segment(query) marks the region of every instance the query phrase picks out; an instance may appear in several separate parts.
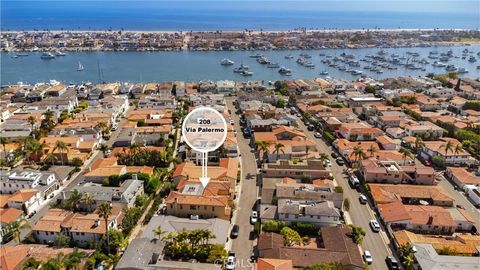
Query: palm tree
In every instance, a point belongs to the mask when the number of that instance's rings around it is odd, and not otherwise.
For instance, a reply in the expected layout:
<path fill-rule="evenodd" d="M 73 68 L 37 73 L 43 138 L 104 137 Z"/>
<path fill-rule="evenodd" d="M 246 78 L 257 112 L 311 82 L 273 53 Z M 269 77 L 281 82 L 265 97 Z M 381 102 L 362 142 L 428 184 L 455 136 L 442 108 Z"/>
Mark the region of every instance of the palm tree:
<path fill-rule="evenodd" d="M 109 243 L 110 245 L 109 232 L 108 218 L 112 213 L 112 206 L 110 203 L 104 202 L 98 206 L 98 213 L 99 217 L 104 219 L 105 224 L 107 244 L 107 250 L 109 255 L 110 253 L 110 248 Z"/>
<path fill-rule="evenodd" d="M 34 159 L 32 160 L 34 161 L 43 155 L 43 150 L 45 146 L 45 144 L 43 143 L 41 143 L 35 140 L 30 140 L 26 148 L 28 153 L 32 155 L 33 155 Z"/>
<path fill-rule="evenodd" d="M 66 143 L 62 141 L 56 141 L 55 146 L 53 150 L 54 153 L 58 149 L 61 156 L 62 164 L 63 165 L 65 164 L 64 159 L 63 151 L 68 151 L 68 147 Z"/>
<path fill-rule="evenodd" d="M 87 211 L 91 212 L 91 207 L 94 203 L 95 201 L 91 194 L 89 193 L 84 193 L 82 197 L 82 200 L 85 205 L 86 205 Z"/>
<path fill-rule="evenodd" d="M 283 151 L 284 145 L 281 143 L 275 143 L 274 145 L 274 149 L 273 154 L 276 154 L 278 160 L 280 152 L 281 153 L 284 153 L 284 149 Z"/>
<path fill-rule="evenodd" d="M 371 144 L 368 150 L 366 151 L 370 153 L 370 157 L 373 157 L 376 152 L 378 152 L 378 148 L 373 144 Z"/>
<path fill-rule="evenodd" d="M 101 135 L 103 139 L 105 135 L 108 127 L 106 123 L 102 121 L 100 121 L 100 123 L 99 121 L 95 127 L 97 131 L 98 130 L 101 134 Z"/>
<path fill-rule="evenodd" d="M 61 270 L 62 268 L 64 256 L 63 253 L 59 253 L 56 258 L 49 258 L 40 268 L 40 270 Z"/>
<path fill-rule="evenodd" d="M 27 121 L 31 126 L 32 133 L 34 131 L 34 127 L 36 123 L 37 119 L 32 115 L 27 118 Z"/>
<path fill-rule="evenodd" d="M 17 243 L 20 243 L 21 229 L 30 227 L 30 225 L 26 219 L 24 218 L 20 218 L 22 219 L 14 221 L 8 225 L 8 229 L 7 230 L 12 233 L 13 239 L 17 241 Z"/>
<path fill-rule="evenodd" d="M 412 265 L 413 267 L 414 259 L 413 261 L 414 252 L 413 248 L 410 243 L 406 243 L 402 245 L 401 245 L 399 249 L 399 256 L 403 265 L 404 265 L 406 269 L 411 269 Z"/>
<path fill-rule="evenodd" d="M 21 269 L 24 270 L 37 270 L 41 266 L 41 262 L 36 260 L 35 258 L 31 257 L 30 257 L 23 263 Z"/>
<path fill-rule="evenodd" d="M 467 129 L 473 129 L 475 123 L 471 120 L 468 120 L 466 123 L 467 127 L 466 125 Z"/>
<path fill-rule="evenodd" d="M 8 138 L 4 137 L 0 137 L 0 144 L 2 145 L 5 159 L 7 160 L 6 144 L 9 144 L 10 142 L 10 140 Z"/>
<path fill-rule="evenodd" d="M 409 149 L 405 148 L 402 147 L 399 151 L 401 153 L 402 153 L 404 167 L 406 164 L 406 160 L 408 156 L 410 158 L 413 159 L 413 155 L 412 153 Z"/>
<path fill-rule="evenodd" d="M 360 162 L 360 160 L 364 159 L 366 156 L 364 149 L 359 145 L 356 146 L 355 145 L 351 154 L 354 158 L 355 164 L 358 166 Z"/>
<path fill-rule="evenodd" d="M 440 149 L 444 148 L 445 150 L 445 155 L 448 155 L 449 150 L 450 152 L 454 152 L 454 149 L 455 147 L 452 141 L 450 140 L 445 144 L 440 146 L 439 149 Z"/>
<path fill-rule="evenodd" d="M 416 136 L 415 143 L 415 151 L 418 155 L 420 149 L 425 146 L 425 145 L 421 137 L 420 136 Z"/>
<path fill-rule="evenodd" d="M 456 145 L 453 150 L 455 154 L 455 160 L 457 157 L 460 152 L 464 152 L 463 145 L 460 143 Z"/>
<path fill-rule="evenodd" d="M 80 264 L 82 260 L 83 259 L 87 257 L 87 254 L 83 251 L 79 251 L 77 247 L 75 247 L 73 251 L 64 258 L 63 262 L 63 266 L 68 270 L 75 270 L 80 269 Z"/>
<path fill-rule="evenodd" d="M 78 203 L 82 200 L 82 193 L 81 193 L 76 189 L 74 189 L 70 194 L 68 199 L 67 200 L 67 208 L 70 210 L 74 210 L 75 212 L 78 207 Z"/>
<path fill-rule="evenodd" d="M 108 152 L 111 148 L 106 144 L 103 143 L 99 145 L 98 149 L 103 153 L 104 157 L 106 156 L 107 150 Z"/>
<path fill-rule="evenodd" d="M 48 153 L 44 159 L 44 162 L 50 162 L 50 163 L 52 166 L 55 165 L 55 164 L 57 160 L 57 156 L 56 158 L 55 154 L 51 153 Z"/>
<path fill-rule="evenodd" d="M 166 232 L 162 230 L 161 226 L 158 226 L 157 228 L 153 230 L 153 233 L 157 236 L 162 239 L 163 237 L 166 233 Z"/>
<path fill-rule="evenodd" d="M 265 141 L 256 141 L 255 143 L 257 152 L 258 151 L 261 151 L 263 157 L 266 153 L 268 155 L 270 145 L 271 144 Z"/>

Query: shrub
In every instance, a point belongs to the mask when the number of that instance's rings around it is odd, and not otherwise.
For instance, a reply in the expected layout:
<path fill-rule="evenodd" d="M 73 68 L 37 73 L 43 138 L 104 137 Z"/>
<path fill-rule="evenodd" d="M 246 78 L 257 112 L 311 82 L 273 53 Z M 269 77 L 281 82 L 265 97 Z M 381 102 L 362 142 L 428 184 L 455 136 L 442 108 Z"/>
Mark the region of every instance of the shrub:
<path fill-rule="evenodd" d="M 312 223 L 294 222 L 288 227 L 298 232 L 301 236 L 314 236 L 318 235 L 318 233 L 319 229 Z"/>
<path fill-rule="evenodd" d="M 279 232 L 285 227 L 285 223 L 282 221 L 278 221 L 273 220 L 269 221 L 266 221 L 263 225 L 262 229 L 266 232 L 274 232 L 278 233 Z"/>

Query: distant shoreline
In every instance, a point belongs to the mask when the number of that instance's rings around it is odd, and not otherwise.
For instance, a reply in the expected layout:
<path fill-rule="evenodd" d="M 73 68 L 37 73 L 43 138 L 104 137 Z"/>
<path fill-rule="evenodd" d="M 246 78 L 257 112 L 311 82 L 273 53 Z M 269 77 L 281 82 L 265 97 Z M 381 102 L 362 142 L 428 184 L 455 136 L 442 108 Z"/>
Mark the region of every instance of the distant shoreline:
<path fill-rule="evenodd" d="M 49 32 L 54 34 L 61 33 L 94 33 L 115 32 L 144 33 L 166 34 L 185 33 L 212 33 L 216 32 L 227 33 L 241 33 L 246 32 L 254 34 L 267 33 L 296 33 L 301 32 L 316 33 L 314 32 L 323 33 L 332 33 L 339 32 L 343 33 L 354 32 L 406 32 L 451 31 L 457 31 L 461 32 L 470 31 L 480 31 L 480 28 L 473 29 L 463 28 L 451 29 L 429 28 L 374 28 L 340 29 L 305 29 L 306 30 L 299 29 L 279 30 L 261 30 L 257 29 L 231 30 L 160 30 L 120 29 L 102 29 L 86 30 L 88 29 L 72 30 L 50 29 L 36 30 L 32 29 L 28 30 L 0 30 L 0 33 L 36 33 Z"/>

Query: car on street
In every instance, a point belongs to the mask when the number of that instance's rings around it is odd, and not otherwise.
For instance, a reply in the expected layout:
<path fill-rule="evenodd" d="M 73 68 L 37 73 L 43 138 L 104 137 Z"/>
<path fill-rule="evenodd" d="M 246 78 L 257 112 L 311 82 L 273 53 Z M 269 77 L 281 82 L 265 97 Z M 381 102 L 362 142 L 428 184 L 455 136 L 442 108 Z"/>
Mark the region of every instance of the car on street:
<path fill-rule="evenodd" d="M 372 264 L 373 260 L 371 253 L 367 250 L 365 250 L 363 254 L 363 258 L 366 263 L 368 264 Z"/>
<path fill-rule="evenodd" d="M 327 159 L 327 160 L 324 161 L 324 166 L 327 167 L 331 167 L 332 165 L 331 161 Z"/>
<path fill-rule="evenodd" d="M 378 222 L 376 221 L 378 220 L 373 220 L 375 219 L 371 220 L 370 220 L 369 224 L 372 230 L 372 231 L 377 232 L 378 232 L 382 229 L 381 228 Z"/>
<path fill-rule="evenodd" d="M 315 126 L 311 124 L 309 125 L 308 125 L 307 129 L 310 131 L 314 131 L 315 130 Z"/>
<path fill-rule="evenodd" d="M 235 255 L 234 253 L 230 253 L 225 262 L 225 269 L 230 270 L 236 269 L 235 268 Z"/>
<path fill-rule="evenodd" d="M 363 194 L 360 194 L 359 196 L 359 200 L 361 204 L 366 204 L 368 201 L 367 197 Z"/>
<path fill-rule="evenodd" d="M 322 134 L 318 132 L 315 132 L 314 135 L 315 138 L 322 138 Z"/>
<path fill-rule="evenodd" d="M 349 176 L 349 181 L 350 185 L 354 188 L 356 188 L 360 185 L 360 181 L 358 179 L 356 175 L 352 174 L 350 175 Z"/>
<path fill-rule="evenodd" d="M 233 225 L 230 235 L 231 238 L 233 239 L 238 237 L 239 231 L 239 226 L 235 224 L 236 225 Z"/>
<path fill-rule="evenodd" d="M 331 154 L 332 158 L 338 158 L 339 156 L 336 152 L 332 152 Z"/>
<path fill-rule="evenodd" d="M 457 208 L 465 210 L 465 207 L 462 205 L 456 205 Z"/>
<path fill-rule="evenodd" d="M 386 262 L 388 267 L 388 269 L 393 270 L 399 270 L 400 268 L 399 269 L 399 264 L 397 260 L 396 261 L 395 257 L 391 256 L 387 256 L 386 258 Z"/>
<path fill-rule="evenodd" d="M 250 222 L 252 225 L 256 223 L 258 220 L 258 212 L 256 211 L 252 211 L 251 217 L 250 218 Z"/>
<path fill-rule="evenodd" d="M 344 160 L 340 157 L 339 156 L 336 160 L 337 164 L 341 166 L 343 166 L 345 164 Z"/>

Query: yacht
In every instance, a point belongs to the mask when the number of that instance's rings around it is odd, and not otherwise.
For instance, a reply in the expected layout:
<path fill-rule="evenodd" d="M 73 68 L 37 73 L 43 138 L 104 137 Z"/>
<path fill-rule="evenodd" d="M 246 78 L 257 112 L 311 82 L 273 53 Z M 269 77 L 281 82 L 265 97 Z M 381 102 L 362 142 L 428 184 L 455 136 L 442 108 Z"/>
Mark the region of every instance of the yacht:
<path fill-rule="evenodd" d="M 458 69 L 458 73 L 463 74 L 470 72 L 469 71 L 469 70 L 463 67 L 459 67 Z"/>
<path fill-rule="evenodd" d="M 281 67 L 278 71 L 279 73 L 283 75 L 290 76 L 292 72 L 290 69 L 283 67 Z"/>
<path fill-rule="evenodd" d="M 319 56 L 325 56 L 325 54 L 323 53 L 319 53 Z"/>
<path fill-rule="evenodd" d="M 325 70 L 324 70 L 320 72 L 320 75 L 328 75 L 329 73 Z"/>
<path fill-rule="evenodd" d="M 288 59 L 293 59 L 294 57 L 294 56 L 290 54 L 288 55 L 287 55 L 283 58 Z"/>
<path fill-rule="evenodd" d="M 473 62 L 472 63 L 477 61 L 477 60 L 474 56 L 470 56 L 468 60 L 469 62 Z"/>
<path fill-rule="evenodd" d="M 77 71 L 83 71 L 84 70 L 84 66 L 79 62 L 78 63 Z"/>
<path fill-rule="evenodd" d="M 42 59 L 53 59 L 55 58 L 55 54 L 54 56 L 53 54 L 49 52 L 44 52 L 46 53 L 41 53 L 43 54 L 39 57 Z"/>
<path fill-rule="evenodd" d="M 306 53 L 302 53 L 301 52 L 300 57 L 306 58 L 307 59 L 312 58 L 312 56 Z"/>
<path fill-rule="evenodd" d="M 259 53 L 255 53 L 257 54 L 250 55 L 250 58 L 258 58 L 263 57 L 263 55 Z"/>
<path fill-rule="evenodd" d="M 271 64 L 267 64 L 267 68 L 279 68 L 280 67 L 278 63 L 269 63 Z"/>
<path fill-rule="evenodd" d="M 56 51 L 55 56 L 66 56 L 66 53 L 60 51 Z"/>
<path fill-rule="evenodd" d="M 235 62 L 229 59 L 225 58 L 223 59 L 222 59 L 220 63 L 221 63 L 221 65 L 227 66 L 235 64 L 233 63 Z"/>
<path fill-rule="evenodd" d="M 362 75 L 362 71 L 356 70 L 354 70 L 350 73 L 353 75 Z"/>
<path fill-rule="evenodd" d="M 457 71 L 457 68 L 453 65 L 447 65 L 446 67 L 446 71 Z"/>
<path fill-rule="evenodd" d="M 234 69 L 233 72 L 237 73 L 241 73 L 245 71 L 248 71 L 249 69 L 249 67 L 242 64 L 241 63 L 240 67 Z"/>
<path fill-rule="evenodd" d="M 262 56 L 257 58 L 257 62 L 261 64 L 268 64 L 271 62 L 268 60 L 269 59 L 263 56 Z"/>
<path fill-rule="evenodd" d="M 446 64 L 441 62 L 435 61 L 433 64 L 433 66 L 438 67 L 446 67 L 447 65 Z"/>
<path fill-rule="evenodd" d="M 239 73 L 242 75 L 245 76 L 252 76 L 253 74 L 253 72 L 246 70 Z"/>
<path fill-rule="evenodd" d="M 306 67 L 311 68 L 315 68 L 315 65 L 313 63 L 309 62 L 308 62 L 303 65 Z"/>

